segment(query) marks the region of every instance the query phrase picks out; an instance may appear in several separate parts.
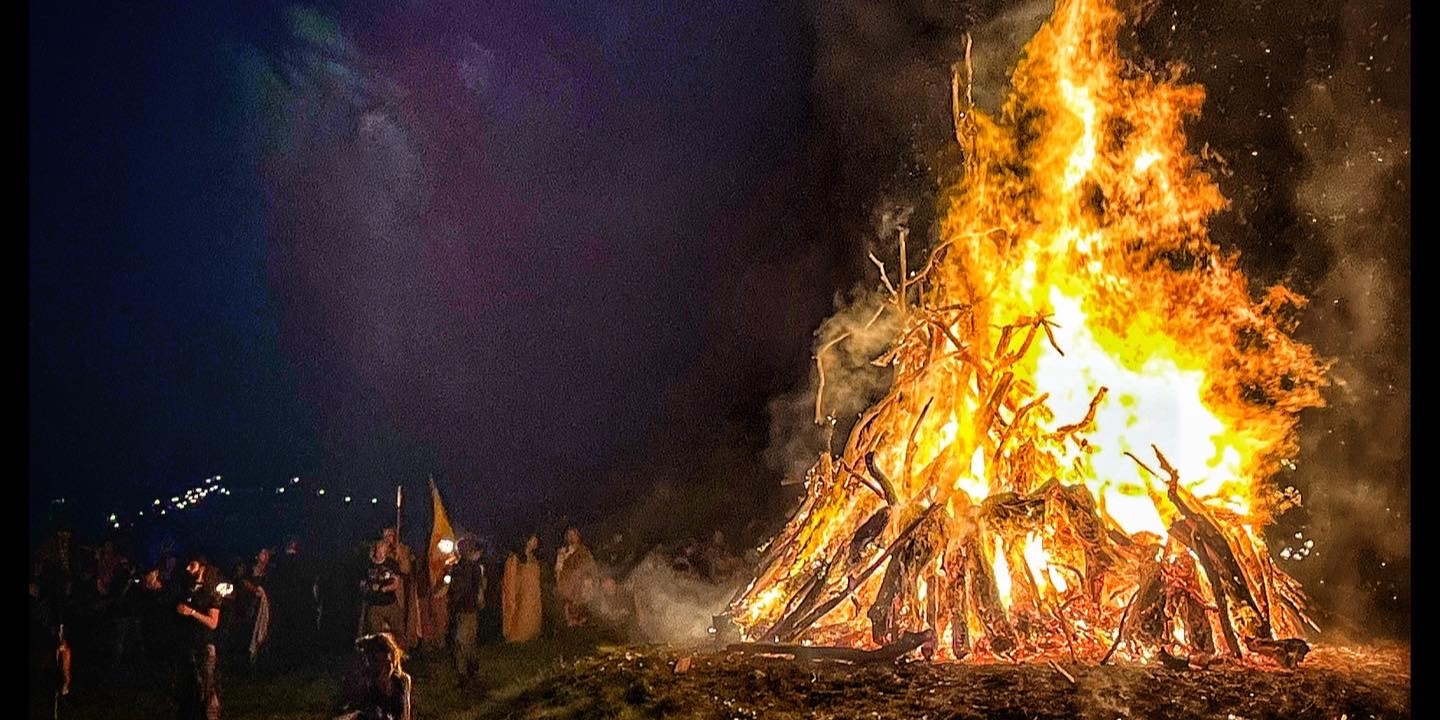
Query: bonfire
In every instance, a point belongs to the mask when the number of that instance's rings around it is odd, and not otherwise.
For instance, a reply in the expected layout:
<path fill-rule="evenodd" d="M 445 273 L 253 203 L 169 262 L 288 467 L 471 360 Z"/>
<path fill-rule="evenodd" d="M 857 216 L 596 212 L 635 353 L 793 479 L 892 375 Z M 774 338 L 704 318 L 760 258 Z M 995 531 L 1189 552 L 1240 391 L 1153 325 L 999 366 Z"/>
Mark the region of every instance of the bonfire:
<path fill-rule="evenodd" d="M 1051 18 L 1030 41 L 1013 74 L 1011 94 L 993 117 L 969 105 L 963 70 L 954 79 L 955 138 L 965 158 L 957 181 L 943 193 L 939 241 L 919 268 L 908 267 L 903 230 L 896 277 L 880 267 L 898 333 L 874 363 L 894 372 L 890 392 L 857 419 L 841 451 L 824 453 L 807 475 L 805 496 L 793 518 L 767 546 L 754 581 L 732 602 L 730 616 L 746 641 L 887 656 L 918 650 L 936 660 L 1110 660 L 1202 664 L 1217 658 L 1296 664 L 1305 654 L 1306 601 L 1301 586 L 1273 563 L 1262 530 L 1300 498 L 1278 488 L 1273 476 L 1294 458 L 1298 412 L 1322 404 L 1325 363 L 1291 335 L 1302 297 L 1284 287 L 1252 288 L 1231 253 L 1208 237 L 1207 221 L 1226 204 L 1210 174 L 1223 161 L 1209 151 L 1191 152 L 1183 123 L 1201 110 L 1204 88 L 1182 82 L 1181 68 L 1147 69 L 1122 59 L 1116 40 L 1127 19 L 1107 0 L 1059 0 Z M 823 378 L 826 346 L 817 352 L 821 381 L 815 418 L 825 423 Z"/>

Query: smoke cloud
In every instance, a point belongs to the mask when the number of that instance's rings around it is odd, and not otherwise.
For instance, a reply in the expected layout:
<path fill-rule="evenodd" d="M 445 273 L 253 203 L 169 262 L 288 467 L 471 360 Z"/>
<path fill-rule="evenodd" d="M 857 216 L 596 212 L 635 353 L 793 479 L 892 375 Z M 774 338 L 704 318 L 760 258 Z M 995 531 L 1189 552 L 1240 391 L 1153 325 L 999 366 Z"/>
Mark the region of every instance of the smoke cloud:
<path fill-rule="evenodd" d="M 590 605 L 592 612 L 616 626 L 629 628 L 632 641 L 686 645 L 707 641 L 713 618 L 725 611 L 730 600 L 745 581 L 739 578 L 710 582 L 692 573 L 676 571 L 663 551 L 656 549 L 647 554 L 625 577 L 613 591 L 601 591 Z M 616 603 L 617 598 L 628 598 L 628 603 Z"/>
<path fill-rule="evenodd" d="M 1409 629 L 1410 305 L 1409 9 L 1392 2 L 1378 8 L 1347 5 L 1339 15 L 1340 42 L 1327 71 L 1310 80 L 1292 100 L 1291 133 L 1304 161 L 1293 199 L 1300 218 L 1314 228 L 1314 251 L 1328 254 L 1329 262 L 1315 289 L 1301 332 L 1322 352 L 1334 359 L 1329 405 L 1305 419 L 1296 485 L 1306 492 L 1307 525 L 1295 531 L 1315 540 L 1316 552 L 1290 565 L 1324 607 L 1344 612 L 1338 630 L 1359 629 L 1395 633 Z M 1301 546 L 1306 539 L 1291 535 L 1287 544 Z"/>

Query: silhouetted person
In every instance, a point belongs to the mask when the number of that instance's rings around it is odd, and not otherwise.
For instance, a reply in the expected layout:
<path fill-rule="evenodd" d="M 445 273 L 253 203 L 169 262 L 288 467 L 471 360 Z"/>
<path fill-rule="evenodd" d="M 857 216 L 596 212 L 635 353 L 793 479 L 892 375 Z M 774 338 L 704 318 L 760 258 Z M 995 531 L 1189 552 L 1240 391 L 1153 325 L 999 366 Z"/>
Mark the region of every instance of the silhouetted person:
<path fill-rule="evenodd" d="M 174 609 L 181 622 L 179 637 L 183 650 L 176 670 L 175 687 L 178 720 L 219 720 L 220 710 L 218 656 L 216 646 L 216 631 L 220 622 L 220 605 L 224 588 L 213 575 L 204 558 L 197 556 L 187 564 L 185 570 L 191 580 L 191 588 Z"/>
<path fill-rule="evenodd" d="M 479 614 L 485 605 L 486 577 L 482 553 L 473 538 L 461 538 L 458 545 L 461 560 L 451 569 L 450 598 L 450 608 L 454 616 L 454 632 L 452 650 L 457 677 L 463 686 L 472 680 L 477 669 L 477 637 L 479 625 Z"/>
<path fill-rule="evenodd" d="M 273 590 L 271 601 L 271 626 L 270 641 L 278 661 L 285 669 L 293 669 L 305 663 L 315 650 L 317 617 L 315 599 L 316 572 L 303 552 L 298 539 L 290 537 L 281 553 L 271 561 L 270 586 Z"/>

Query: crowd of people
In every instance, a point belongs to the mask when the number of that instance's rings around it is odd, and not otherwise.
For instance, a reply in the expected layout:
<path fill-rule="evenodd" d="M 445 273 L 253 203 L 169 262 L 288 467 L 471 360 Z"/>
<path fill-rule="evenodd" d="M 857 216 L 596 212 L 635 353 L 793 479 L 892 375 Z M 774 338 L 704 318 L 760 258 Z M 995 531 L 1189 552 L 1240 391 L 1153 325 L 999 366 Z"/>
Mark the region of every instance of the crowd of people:
<path fill-rule="evenodd" d="M 331 658 L 325 649 L 349 645 L 355 666 L 339 709 L 350 720 L 410 719 L 410 678 L 401 664 L 406 655 L 429 654 L 447 657 L 462 688 L 476 682 L 483 645 L 494 642 L 525 643 L 543 635 L 592 628 L 623 634 L 636 613 L 622 576 L 636 555 L 619 534 L 594 552 L 574 526 L 566 529 L 555 552 L 545 553 L 538 533 L 501 556 L 487 557 L 485 544 L 466 534 L 417 554 L 389 526 L 366 544 L 357 562 L 341 557 L 312 558 L 296 537 L 220 565 L 196 552 L 182 555 L 163 548 L 158 561 L 143 567 L 109 540 L 94 548 L 77 546 L 68 530 L 59 530 L 35 552 L 29 588 L 30 606 L 32 689 L 47 688 L 61 717 L 73 693 L 125 678 L 168 683 L 179 718 L 218 720 L 221 706 L 220 677 L 225 674 L 322 672 Z M 707 542 L 692 540 L 669 547 L 665 553 L 675 572 L 706 579 L 736 573 L 745 561 L 731 553 L 719 531 Z"/>

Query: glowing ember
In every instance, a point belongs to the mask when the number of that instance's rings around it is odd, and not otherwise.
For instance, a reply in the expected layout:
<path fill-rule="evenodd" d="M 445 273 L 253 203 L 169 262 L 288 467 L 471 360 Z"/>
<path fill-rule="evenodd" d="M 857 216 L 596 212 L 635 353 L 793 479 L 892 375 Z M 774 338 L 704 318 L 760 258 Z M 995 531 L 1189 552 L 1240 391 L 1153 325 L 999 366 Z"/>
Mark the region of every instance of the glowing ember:
<path fill-rule="evenodd" d="M 1285 314 L 1304 301 L 1281 286 L 1254 300 L 1235 260 L 1208 239 L 1205 222 L 1225 201 L 1187 149 L 1182 121 L 1200 110 L 1203 89 L 1140 71 L 1120 60 L 1115 40 L 1124 18 L 1105 0 L 1059 0 L 1053 17 L 1030 42 L 1013 78 L 1014 92 L 996 118 L 968 108 L 956 130 L 966 158 L 963 177 L 943 195 L 942 241 L 921 270 L 892 284 L 900 331 L 877 365 L 894 369 L 892 391 L 859 419 L 839 457 L 823 456 L 810 473 L 806 497 L 793 520 L 769 546 L 756 578 L 732 606 L 732 616 L 748 639 L 875 648 L 916 632 L 934 632 L 926 651 L 935 658 L 1034 657 L 1063 653 L 1096 661 L 1112 653 L 1135 660 L 1169 656 L 1274 656 L 1302 631 L 1305 601 L 1297 583 L 1274 565 L 1259 532 L 1281 501 L 1266 479 L 1295 451 L 1296 413 L 1321 404 L 1324 367 L 1308 347 L 1293 341 Z"/>

